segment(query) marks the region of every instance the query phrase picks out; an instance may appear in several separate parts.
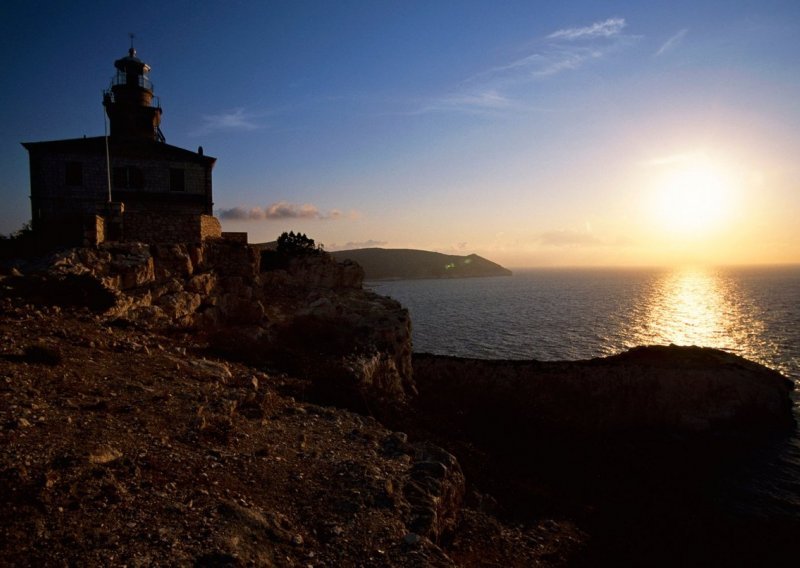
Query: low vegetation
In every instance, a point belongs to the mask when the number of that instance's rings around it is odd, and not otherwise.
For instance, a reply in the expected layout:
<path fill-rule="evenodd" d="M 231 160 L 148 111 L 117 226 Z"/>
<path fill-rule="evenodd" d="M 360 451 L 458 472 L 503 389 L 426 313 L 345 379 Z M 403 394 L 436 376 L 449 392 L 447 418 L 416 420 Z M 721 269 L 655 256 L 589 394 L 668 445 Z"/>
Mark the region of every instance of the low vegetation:
<path fill-rule="evenodd" d="M 286 268 L 292 259 L 311 256 L 318 256 L 326 254 L 321 245 L 317 245 L 314 240 L 310 238 L 304 233 L 295 233 L 292 231 L 283 233 L 278 237 L 275 249 L 266 249 L 261 251 L 261 269 L 264 271 Z"/>

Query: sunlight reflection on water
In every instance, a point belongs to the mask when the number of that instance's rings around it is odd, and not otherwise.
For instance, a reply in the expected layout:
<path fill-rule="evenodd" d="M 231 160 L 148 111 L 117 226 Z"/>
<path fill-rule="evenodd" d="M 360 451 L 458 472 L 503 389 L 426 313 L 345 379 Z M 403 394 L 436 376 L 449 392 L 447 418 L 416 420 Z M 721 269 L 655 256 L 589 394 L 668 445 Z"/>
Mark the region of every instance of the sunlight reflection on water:
<path fill-rule="evenodd" d="M 790 368 L 780 355 L 777 343 L 771 338 L 763 318 L 765 306 L 758 305 L 742 286 L 740 280 L 716 269 L 685 268 L 661 275 L 654 283 L 645 303 L 643 317 L 634 319 L 631 334 L 631 344 L 656 344 L 673 343 L 679 345 L 694 345 L 719 348 L 777 368 L 790 375 Z"/>
<path fill-rule="evenodd" d="M 384 282 L 373 284 L 377 292 L 394 297 L 409 308 L 412 317 L 415 351 L 471 357 L 550 360 L 587 358 L 618 353 L 638 345 L 653 344 L 698 345 L 723 349 L 776 368 L 798 381 L 800 377 L 800 307 L 800 267 L 766 269 L 732 269 L 686 268 L 675 270 L 524 270 L 510 278 Z"/>
<path fill-rule="evenodd" d="M 690 268 L 664 274 L 654 284 L 653 289 L 646 301 L 646 308 L 642 318 L 633 322 L 632 342 L 636 344 L 665 343 L 714 347 L 753 357 L 758 356 L 766 341 L 760 339 L 764 332 L 764 323 L 759 319 L 755 306 L 744 297 L 734 281 L 713 270 Z"/>
<path fill-rule="evenodd" d="M 378 293 L 394 297 L 411 310 L 414 351 L 490 359 L 576 360 L 619 353 L 638 345 L 653 344 L 697 345 L 724 349 L 778 370 L 796 381 L 800 393 L 800 266 L 723 269 L 689 268 L 677 270 L 540 270 L 519 271 L 513 277 L 385 282 L 371 284 Z M 730 500 L 737 508 L 769 517 L 788 515 L 800 519 L 800 435 L 796 432 L 776 455 L 756 461 L 745 473 L 731 472 L 737 492 Z M 800 424 L 800 406 L 795 406 L 795 416 Z"/>

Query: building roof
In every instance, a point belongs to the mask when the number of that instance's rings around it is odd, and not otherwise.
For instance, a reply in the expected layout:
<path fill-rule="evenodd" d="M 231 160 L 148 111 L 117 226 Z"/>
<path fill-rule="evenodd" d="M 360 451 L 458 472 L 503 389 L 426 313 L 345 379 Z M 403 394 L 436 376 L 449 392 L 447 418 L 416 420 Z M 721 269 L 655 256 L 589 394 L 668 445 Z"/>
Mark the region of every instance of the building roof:
<path fill-rule="evenodd" d="M 144 139 L 120 139 L 109 137 L 109 152 L 112 158 L 119 157 L 140 159 L 159 160 L 189 161 L 211 166 L 216 162 L 215 158 L 157 141 Z M 25 142 L 21 144 L 32 154 L 36 152 L 54 152 L 92 155 L 105 154 L 105 137 L 99 136 L 97 137 L 81 138 L 36 142 Z"/>

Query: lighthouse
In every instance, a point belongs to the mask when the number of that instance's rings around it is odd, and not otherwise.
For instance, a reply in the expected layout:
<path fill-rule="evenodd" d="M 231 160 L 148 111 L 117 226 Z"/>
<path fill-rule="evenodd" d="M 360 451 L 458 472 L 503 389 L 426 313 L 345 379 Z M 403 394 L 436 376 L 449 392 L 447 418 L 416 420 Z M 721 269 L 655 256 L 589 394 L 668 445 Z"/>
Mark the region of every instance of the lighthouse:
<path fill-rule="evenodd" d="M 103 104 L 107 120 L 106 136 L 98 136 L 23 143 L 29 154 L 31 179 L 30 192 L 32 229 L 42 240 L 55 245 L 97 244 L 106 240 L 121 240 L 153 243 L 176 242 L 195 242 L 221 236 L 219 221 L 213 217 L 212 171 L 216 159 L 204 154 L 201 149 L 196 152 L 167 144 L 160 128 L 162 110 L 150 79 L 150 66 L 140 59 L 132 44 L 127 55 L 114 61 L 115 72 L 108 89 L 103 92 Z"/>
<path fill-rule="evenodd" d="M 152 82 L 149 77 L 150 66 L 137 57 L 136 50 L 131 46 L 126 57 L 115 60 L 116 75 L 112 78 L 110 88 L 104 92 L 103 102 L 110 124 L 110 130 L 112 138 L 127 139 L 143 139 L 164 142 L 164 137 L 160 129 L 162 110 L 154 95 Z"/>

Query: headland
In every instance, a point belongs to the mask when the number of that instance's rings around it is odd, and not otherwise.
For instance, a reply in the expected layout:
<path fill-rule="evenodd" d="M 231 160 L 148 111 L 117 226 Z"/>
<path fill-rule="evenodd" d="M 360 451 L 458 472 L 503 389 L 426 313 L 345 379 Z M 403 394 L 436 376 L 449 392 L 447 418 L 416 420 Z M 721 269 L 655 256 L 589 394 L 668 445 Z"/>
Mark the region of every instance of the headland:
<path fill-rule="evenodd" d="M 339 251 L 331 253 L 337 260 L 349 260 L 357 263 L 363 267 L 365 272 L 365 279 L 374 280 L 424 279 L 486 277 L 491 276 L 511 276 L 511 271 L 495 263 L 476 254 L 464 255 L 453 255 L 421 250 L 405 249 L 367 248 Z"/>
<path fill-rule="evenodd" d="M 243 243 L 214 239 L 194 244 L 105 243 L 97 247 L 70 249 L 6 266 L 0 280 L 1 498 L 4 562 L 20 565 L 100 564 L 225 566 L 342 565 L 409 566 L 567 566 L 606 562 L 668 564 L 687 553 L 692 563 L 757 559 L 777 562 L 794 544 L 795 525 L 769 526 L 752 519 L 719 519 L 710 504 L 717 473 L 770 448 L 793 429 L 789 381 L 774 371 L 730 354 L 702 348 L 645 347 L 613 357 L 581 362 L 483 361 L 413 354 L 409 313 L 396 302 L 363 289 L 364 271 L 358 264 L 307 250 L 277 259 Z"/>

